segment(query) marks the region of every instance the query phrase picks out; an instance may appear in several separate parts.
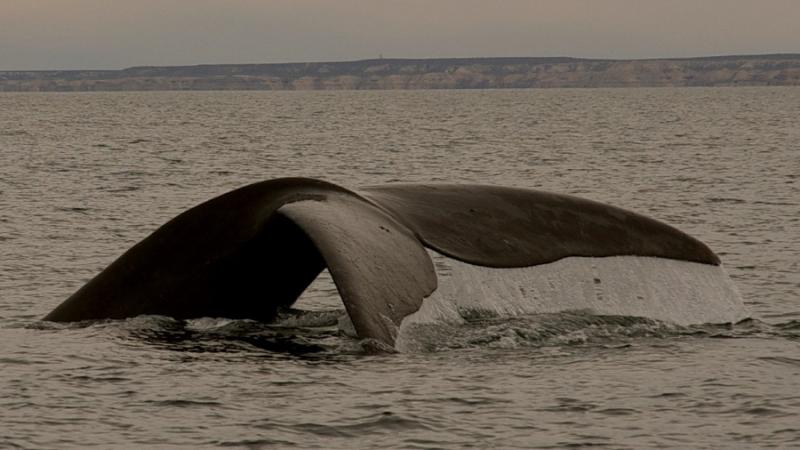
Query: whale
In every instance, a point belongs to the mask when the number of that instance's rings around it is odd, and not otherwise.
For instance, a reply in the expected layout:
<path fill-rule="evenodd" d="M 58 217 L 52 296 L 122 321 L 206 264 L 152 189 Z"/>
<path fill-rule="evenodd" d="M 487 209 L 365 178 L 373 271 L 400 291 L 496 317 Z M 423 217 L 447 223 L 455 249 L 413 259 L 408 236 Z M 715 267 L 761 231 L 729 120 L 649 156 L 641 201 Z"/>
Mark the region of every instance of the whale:
<path fill-rule="evenodd" d="M 578 197 L 524 188 L 469 184 L 396 183 L 351 189 L 315 178 L 278 178 L 247 185 L 201 203 L 174 217 L 125 252 L 43 318 L 48 321 L 61 322 L 130 318 L 140 315 L 164 315 L 179 319 L 221 317 L 272 322 L 282 308 L 290 308 L 324 269 L 329 271 L 357 337 L 395 346 L 402 324 L 447 317 L 447 312 L 471 305 L 478 308 L 486 296 L 504 297 L 492 306 L 507 313 L 533 313 L 561 309 L 591 309 L 600 313 L 654 315 L 656 319 L 671 319 L 664 311 L 694 311 L 694 316 L 675 321 L 732 322 L 746 315 L 741 300 L 721 266 L 720 258 L 703 242 L 661 221 L 618 207 Z M 621 276 L 625 282 L 614 284 L 612 278 Z M 704 307 L 708 295 L 718 298 Z"/>

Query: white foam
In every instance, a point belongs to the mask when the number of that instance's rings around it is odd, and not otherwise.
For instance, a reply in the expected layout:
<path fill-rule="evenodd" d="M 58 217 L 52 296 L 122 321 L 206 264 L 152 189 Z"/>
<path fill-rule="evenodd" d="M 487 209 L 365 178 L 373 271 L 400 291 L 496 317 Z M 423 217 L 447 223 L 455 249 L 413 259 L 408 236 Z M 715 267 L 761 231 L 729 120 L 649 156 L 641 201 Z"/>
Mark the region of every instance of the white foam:
<path fill-rule="evenodd" d="M 464 313 L 485 313 L 501 316 L 514 316 L 577 310 L 590 311 L 595 314 L 643 317 L 681 325 L 736 322 L 749 316 L 739 293 L 723 267 L 661 258 L 630 256 L 602 257 L 570 257 L 548 264 L 523 268 L 500 269 L 477 266 L 445 257 L 433 251 L 429 252 L 435 263 L 439 286 L 431 296 L 425 299 L 419 311 L 405 318 L 401 325 L 396 347 L 402 351 L 405 341 L 413 334 L 411 330 L 417 324 L 445 323 L 456 324 L 464 322 Z"/>

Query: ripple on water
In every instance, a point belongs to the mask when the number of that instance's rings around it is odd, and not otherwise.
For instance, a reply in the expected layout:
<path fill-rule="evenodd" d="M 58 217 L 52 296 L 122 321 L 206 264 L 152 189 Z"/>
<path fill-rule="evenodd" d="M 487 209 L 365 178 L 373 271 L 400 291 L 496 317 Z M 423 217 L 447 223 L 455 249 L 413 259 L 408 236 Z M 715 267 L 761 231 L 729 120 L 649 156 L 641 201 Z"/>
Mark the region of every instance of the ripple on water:
<path fill-rule="evenodd" d="M 797 215 L 800 90 L 790 88 L 326 92 L 190 92 L 57 94 L 0 94 L 0 359 L 0 447 L 49 448 L 295 447 L 300 448 L 555 448 L 597 446 L 612 448 L 793 448 L 800 440 L 797 391 L 797 346 L 800 330 Z M 387 353 L 372 342 L 349 338 L 332 319 L 343 309 L 331 282 L 310 286 L 304 307 L 319 313 L 307 316 L 288 313 L 277 326 L 219 319 L 180 321 L 155 317 L 65 325 L 36 320 L 157 226 L 190 206 L 244 184 L 282 176 L 314 176 L 352 187 L 390 182 L 473 182 L 535 188 L 583 196 L 652 215 L 700 238 L 722 256 L 729 273 L 758 319 L 726 326 L 677 327 L 625 317 L 570 315 L 520 318 L 508 322 L 478 314 L 460 325 L 421 330 L 421 354 Z"/>

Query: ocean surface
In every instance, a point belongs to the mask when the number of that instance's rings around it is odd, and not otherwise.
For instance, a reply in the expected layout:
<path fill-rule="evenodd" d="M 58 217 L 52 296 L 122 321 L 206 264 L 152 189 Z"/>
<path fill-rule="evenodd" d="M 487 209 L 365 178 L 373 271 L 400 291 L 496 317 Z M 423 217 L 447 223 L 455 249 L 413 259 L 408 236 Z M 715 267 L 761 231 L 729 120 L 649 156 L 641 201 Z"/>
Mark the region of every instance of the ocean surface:
<path fill-rule="evenodd" d="M 0 448 L 581 448 L 800 448 L 800 88 L 662 88 L 472 91 L 42 93 L 0 94 Z M 313 176 L 350 187 L 399 181 L 499 184 L 572 194 L 630 209 L 669 223 L 704 241 L 720 255 L 752 317 L 734 324 L 677 325 L 631 316 L 599 316 L 580 311 L 510 317 L 482 317 L 420 337 L 417 351 L 388 352 L 346 335 L 338 324 L 343 308 L 331 280 L 323 274 L 297 304 L 305 314 L 287 313 L 274 324 L 216 318 L 181 321 L 159 316 L 66 325 L 39 320 L 134 243 L 183 210 L 224 192 L 257 181 L 284 176 Z"/>

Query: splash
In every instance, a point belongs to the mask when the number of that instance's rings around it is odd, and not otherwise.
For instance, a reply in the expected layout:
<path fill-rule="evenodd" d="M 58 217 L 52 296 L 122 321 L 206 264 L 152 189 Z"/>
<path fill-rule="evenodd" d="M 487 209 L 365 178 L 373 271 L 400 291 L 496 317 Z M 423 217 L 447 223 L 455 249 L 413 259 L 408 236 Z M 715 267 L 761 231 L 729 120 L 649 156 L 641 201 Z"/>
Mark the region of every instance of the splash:
<path fill-rule="evenodd" d="M 419 348 L 418 336 L 421 328 L 428 328 L 432 325 L 462 325 L 479 318 L 512 317 L 580 311 L 586 314 L 602 316 L 638 317 L 680 326 L 709 323 L 735 323 L 748 317 L 748 313 L 736 288 L 723 267 L 668 259 L 636 256 L 596 257 L 570 257 L 548 264 L 525 268 L 501 269 L 476 266 L 448 258 L 429 250 L 435 263 L 438 279 L 438 288 L 423 304 L 419 311 L 405 318 L 398 333 L 397 348 L 402 351 Z"/>

